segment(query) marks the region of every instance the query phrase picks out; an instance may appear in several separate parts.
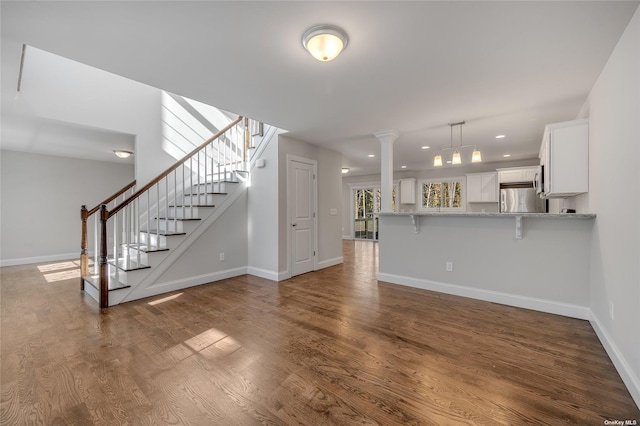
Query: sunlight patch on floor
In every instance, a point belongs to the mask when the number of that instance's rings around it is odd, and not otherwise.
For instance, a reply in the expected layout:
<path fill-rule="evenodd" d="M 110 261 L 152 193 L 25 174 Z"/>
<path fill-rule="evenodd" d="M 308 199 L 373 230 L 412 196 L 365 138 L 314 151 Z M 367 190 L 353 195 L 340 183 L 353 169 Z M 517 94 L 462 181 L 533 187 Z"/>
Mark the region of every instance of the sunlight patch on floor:
<path fill-rule="evenodd" d="M 149 305 L 153 306 L 170 301 L 176 299 L 182 295 L 184 293 L 179 293 L 172 295 L 159 299 L 148 302 Z"/>

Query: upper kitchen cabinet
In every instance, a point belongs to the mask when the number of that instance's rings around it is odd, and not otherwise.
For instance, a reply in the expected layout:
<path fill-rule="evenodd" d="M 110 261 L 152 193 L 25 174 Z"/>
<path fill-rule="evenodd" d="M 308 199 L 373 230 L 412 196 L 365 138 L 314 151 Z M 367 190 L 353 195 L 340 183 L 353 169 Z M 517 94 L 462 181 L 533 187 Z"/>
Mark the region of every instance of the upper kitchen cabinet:
<path fill-rule="evenodd" d="M 400 180 L 400 204 L 416 204 L 416 178 L 408 178 Z"/>
<path fill-rule="evenodd" d="M 539 155 L 543 169 L 544 178 L 543 183 L 543 193 L 546 198 L 562 198 L 588 192 L 589 179 L 588 174 L 588 119 L 583 119 L 551 124 L 546 126 Z"/>
<path fill-rule="evenodd" d="M 497 172 L 490 172 L 488 173 L 480 173 L 468 174 L 466 175 L 467 181 L 467 202 L 472 203 L 478 203 L 482 202 L 486 203 L 491 202 L 498 202 L 498 187 Z"/>
<path fill-rule="evenodd" d="M 505 168 L 497 169 L 498 174 L 498 178 L 499 184 L 508 183 L 519 183 L 528 182 L 532 183 L 536 179 L 536 175 L 539 169 L 538 166 L 525 166 L 523 167 L 519 167 Z"/>

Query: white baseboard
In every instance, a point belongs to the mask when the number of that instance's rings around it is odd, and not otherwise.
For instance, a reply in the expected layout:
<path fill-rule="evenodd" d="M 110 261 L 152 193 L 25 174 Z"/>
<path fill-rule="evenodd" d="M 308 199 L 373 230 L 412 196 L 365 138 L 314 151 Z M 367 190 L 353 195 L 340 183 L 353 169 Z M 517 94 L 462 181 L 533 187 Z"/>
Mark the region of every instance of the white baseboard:
<path fill-rule="evenodd" d="M 135 294 L 135 298 L 130 299 L 128 297 L 126 301 L 136 300 L 142 298 L 154 296 L 165 293 L 179 290 L 199 285 L 213 282 L 238 276 L 247 274 L 247 267 L 240 267 L 187 278 L 152 285 Z M 110 296 L 109 305 L 120 303 L 120 301 L 112 301 L 111 294 Z"/>
<path fill-rule="evenodd" d="M 640 407 L 640 378 L 636 375 L 624 356 L 623 355 L 598 318 L 592 313 L 590 322 L 595 332 L 625 384 L 637 406 Z"/>
<path fill-rule="evenodd" d="M 14 266 L 27 264 L 40 263 L 46 262 L 68 260 L 80 260 L 80 254 L 78 250 L 78 252 L 62 254 L 42 256 L 31 257 L 10 259 L 0 260 L 0 267 L 10 266 Z"/>
<path fill-rule="evenodd" d="M 281 274 L 275 271 L 268 270 L 260 268 L 252 267 L 247 267 L 247 274 L 252 275 L 270 280 L 275 281 L 281 281 Z"/>
<path fill-rule="evenodd" d="M 587 320 L 591 319 L 591 310 L 587 307 L 543 299 L 514 295 L 506 293 L 474 288 L 403 276 L 391 274 L 379 273 L 378 280 L 391 283 L 465 297 L 534 310 L 554 314 Z"/>
<path fill-rule="evenodd" d="M 332 259 L 330 259 L 318 262 L 317 266 L 317 270 L 323 269 L 329 267 L 344 263 L 343 255 Z"/>

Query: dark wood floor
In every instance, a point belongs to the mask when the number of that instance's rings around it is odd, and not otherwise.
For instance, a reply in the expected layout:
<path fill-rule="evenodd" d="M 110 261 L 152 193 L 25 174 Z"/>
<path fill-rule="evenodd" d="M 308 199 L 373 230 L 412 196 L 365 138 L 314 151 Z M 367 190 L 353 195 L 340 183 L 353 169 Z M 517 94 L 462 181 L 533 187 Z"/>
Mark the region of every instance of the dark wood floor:
<path fill-rule="evenodd" d="M 605 420 L 640 419 L 640 413 L 588 322 L 377 282 L 377 245 L 369 242 L 345 242 L 345 264 L 277 283 L 248 275 L 110 308 L 106 315 L 100 315 L 95 302 L 78 290 L 77 265 L 67 262 L 1 268 L 1 389 L 0 424 L 5 425 L 105 425 L 128 424 L 132 425 L 365 424 L 487 425 L 558 424 L 603 425 Z"/>

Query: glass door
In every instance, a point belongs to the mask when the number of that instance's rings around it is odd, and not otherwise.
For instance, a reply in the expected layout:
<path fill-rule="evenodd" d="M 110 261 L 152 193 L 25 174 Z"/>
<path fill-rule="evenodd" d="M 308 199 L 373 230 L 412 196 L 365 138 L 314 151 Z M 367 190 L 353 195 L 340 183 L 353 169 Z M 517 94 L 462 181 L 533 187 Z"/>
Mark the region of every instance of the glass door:
<path fill-rule="evenodd" d="M 380 187 L 375 188 L 370 188 L 354 189 L 353 193 L 354 205 L 354 238 L 359 239 L 378 240 L 378 214 L 380 210 Z"/>

